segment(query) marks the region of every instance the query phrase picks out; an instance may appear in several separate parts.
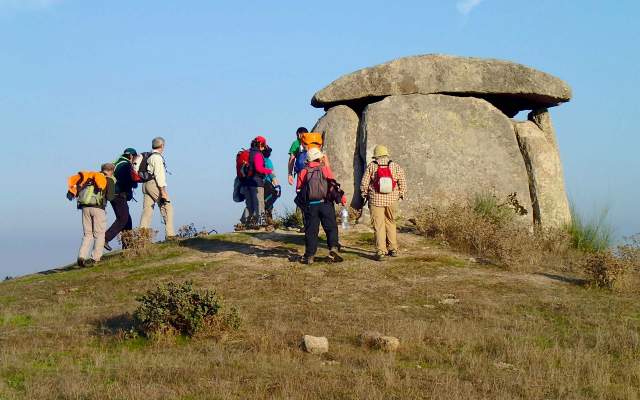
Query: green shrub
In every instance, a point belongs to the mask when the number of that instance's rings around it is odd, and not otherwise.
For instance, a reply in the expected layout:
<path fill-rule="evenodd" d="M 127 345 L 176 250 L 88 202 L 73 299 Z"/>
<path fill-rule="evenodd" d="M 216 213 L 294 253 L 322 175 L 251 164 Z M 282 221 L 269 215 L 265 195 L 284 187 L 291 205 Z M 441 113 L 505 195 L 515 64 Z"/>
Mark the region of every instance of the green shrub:
<path fill-rule="evenodd" d="M 572 203 L 570 210 L 571 212 L 571 221 L 567 227 L 567 231 L 571 239 L 572 246 L 577 249 L 584 252 L 598 252 L 607 250 L 611 247 L 613 236 L 613 229 L 608 220 L 608 209 L 603 209 L 595 218 L 587 219 L 579 213 Z"/>
<path fill-rule="evenodd" d="M 232 309 L 230 313 L 226 315 L 221 314 L 223 303 L 221 298 L 211 291 L 199 291 L 194 289 L 192 283 L 188 281 L 182 284 L 172 283 L 158 286 L 136 299 L 140 303 L 134 314 L 134 322 L 138 331 L 148 337 L 160 334 L 180 334 L 188 336 L 192 336 L 207 326 L 215 326 L 219 328 L 228 328 L 237 329 L 240 324 L 240 319 L 236 310 Z"/>
<path fill-rule="evenodd" d="M 278 214 L 275 219 L 272 220 L 274 227 L 279 228 L 299 228 L 303 226 L 303 217 L 301 212 L 296 209 L 292 210 L 286 209 L 282 214 Z"/>

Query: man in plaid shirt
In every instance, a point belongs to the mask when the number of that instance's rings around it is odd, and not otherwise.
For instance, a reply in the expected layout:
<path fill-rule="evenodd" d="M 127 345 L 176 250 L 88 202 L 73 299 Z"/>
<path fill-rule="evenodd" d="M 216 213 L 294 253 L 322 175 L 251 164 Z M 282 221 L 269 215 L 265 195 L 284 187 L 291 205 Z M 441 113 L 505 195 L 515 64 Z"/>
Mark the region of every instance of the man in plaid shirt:
<path fill-rule="evenodd" d="M 396 235 L 396 218 L 398 201 L 404 198 L 406 190 L 406 179 L 404 170 L 389 158 L 389 151 L 385 146 L 377 145 L 374 149 L 374 159 L 367 167 L 360 185 L 360 190 L 363 198 L 368 199 L 371 218 L 375 233 L 377 252 L 376 259 L 381 262 L 387 254 L 393 257 L 398 256 L 398 247 Z M 378 168 L 387 166 L 390 170 L 392 179 L 395 183 L 389 193 L 380 193 L 380 178 L 378 174 Z"/>

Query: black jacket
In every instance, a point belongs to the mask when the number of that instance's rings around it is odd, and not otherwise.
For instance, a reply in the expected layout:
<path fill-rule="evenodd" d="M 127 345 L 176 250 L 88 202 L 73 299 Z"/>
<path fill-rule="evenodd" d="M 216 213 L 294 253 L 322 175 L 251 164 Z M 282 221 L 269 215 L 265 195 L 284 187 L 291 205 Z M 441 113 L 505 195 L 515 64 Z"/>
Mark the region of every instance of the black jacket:
<path fill-rule="evenodd" d="M 116 164 L 116 168 L 114 174 L 116 181 L 115 194 L 121 196 L 125 196 L 127 200 L 131 200 L 133 197 L 133 189 L 137 188 L 137 184 L 132 178 L 131 174 L 132 166 L 130 162 L 124 157 L 120 157 Z"/>

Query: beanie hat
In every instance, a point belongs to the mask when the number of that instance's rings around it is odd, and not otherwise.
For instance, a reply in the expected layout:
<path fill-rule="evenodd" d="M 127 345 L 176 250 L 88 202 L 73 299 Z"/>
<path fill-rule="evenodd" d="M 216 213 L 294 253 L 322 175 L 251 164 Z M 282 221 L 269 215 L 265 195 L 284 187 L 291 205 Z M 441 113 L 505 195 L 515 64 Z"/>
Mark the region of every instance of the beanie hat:
<path fill-rule="evenodd" d="M 309 149 L 307 153 L 307 161 L 310 162 L 315 161 L 320 159 L 324 156 L 321 150 L 317 148 L 313 148 Z"/>
<path fill-rule="evenodd" d="M 389 152 L 386 146 L 382 145 L 376 145 L 374 149 L 374 152 L 373 156 L 374 158 L 378 158 L 386 156 L 389 156 Z"/>
<path fill-rule="evenodd" d="M 137 151 L 133 148 L 126 148 L 123 153 L 125 155 L 130 155 L 137 156 Z"/>

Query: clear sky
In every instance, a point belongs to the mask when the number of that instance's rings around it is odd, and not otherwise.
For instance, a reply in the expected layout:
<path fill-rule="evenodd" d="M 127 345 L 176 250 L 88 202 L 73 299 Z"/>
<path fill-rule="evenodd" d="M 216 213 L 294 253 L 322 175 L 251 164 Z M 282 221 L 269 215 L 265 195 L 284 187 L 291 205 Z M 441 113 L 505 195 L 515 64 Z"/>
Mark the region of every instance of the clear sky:
<path fill-rule="evenodd" d="M 81 169 L 96 169 L 100 163 L 115 159 L 126 146 L 147 150 L 154 135 L 166 137 L 169 189 L 175 208 L 177 225 L 189 223 L 229 231 L 243 208 L 231 200 L 235 153 L 259 133 L 271 141 L 278 174 L 286 176 L 286 152 L 298 125 L 312 126 L 323 112 L 308 105 L 314 92 L 343 74 L 402 56 L 431 53 L 498 58 L 524 63 L 563 78 L 574 88 L 574 100 L 551 110 L 560 145 L 568 192 L 578 208 L 587 213 L 607 205 L 619 237 L 640 231 L 638 173 L 638 90 L 640 86 L 640 2 L 633 0 L 599 1 L 581 0 L 525 0 L 303 1 L 0 0 L 0 135 L 2 142 L 0 164 L 3 192 L 0 198 L 0 275 L 19 275 L 74 261 L 81 236 L 80 213 L 64 198 L 66 177 Z M 141 203 L 132 203 L 134 222 L 138 221 Z"/>

